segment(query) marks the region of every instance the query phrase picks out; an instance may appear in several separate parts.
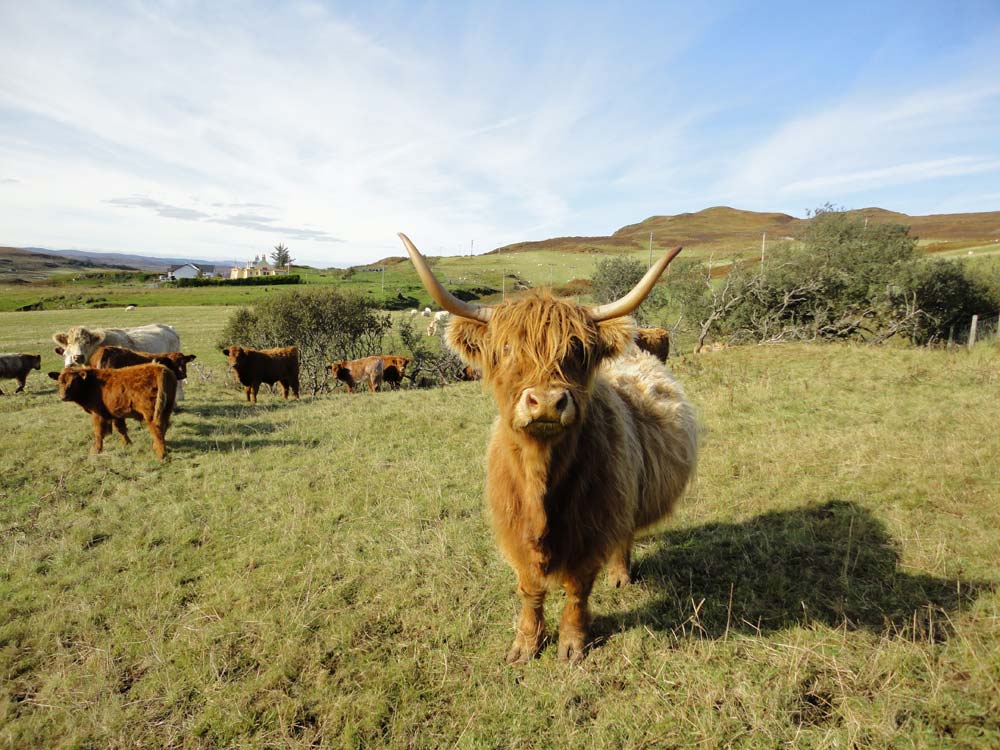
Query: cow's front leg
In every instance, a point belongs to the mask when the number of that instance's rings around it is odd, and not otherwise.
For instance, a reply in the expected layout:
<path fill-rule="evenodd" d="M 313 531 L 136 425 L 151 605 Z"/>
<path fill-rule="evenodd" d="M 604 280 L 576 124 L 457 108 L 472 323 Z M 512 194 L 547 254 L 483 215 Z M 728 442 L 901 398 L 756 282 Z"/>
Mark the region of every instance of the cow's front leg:
<path fill-rule="evenodd" d="M 94 413 L 92 416 L 92 420 L 94 439 L 94 451 L 100 454 L 103 450 L 103 441 L 105 436 L 111 433 L 111 424 L 110 420 L 106 420 L 98 414 Z"/>
<path fill-rule="evenodd" d="M 252 402 L 251 395 L 253 390 L 252 386 L 245 386 L 245 391 L 246 401 L 248 402 Z"/>
<path fill-rule="evenodd" d="M 631 564 L 631 555 L 633 543 L 632 537 L 630 536 L 614 550 L 609 561 L 607 571 L 607 579 L 609 585 L 616 588 L 626 586 L 631 582 L 631 576 L 630 572 Z"/>
<path fill-rule="evenodd" d="M 545 630 L 544 613 L 544 601 L 546 592 L 543 587 L 531 581 L 528 576 L 519 573 L 518 594 L 521 600 L 522 608 L 514 641 L 506 656 L 506 662 L 515 665 L 525 664 L 532 660 L 539 652 L 543 643 Z"/>
<path fill-rule="evenodd" d="M 588 600 L 597 571 L 583 574 L 566 575 L 562 581 L 567 599 L 560 623 L 559 631 L 558 658 L 576 663 L 583 659 L 590 623 Z"/>
<path fill-rule="evenodd" d="M 26 376 L 22 377 L 15 378 L 18 386 L 14 393 L 18 393 L 24 391 L 26 382 Z"/>

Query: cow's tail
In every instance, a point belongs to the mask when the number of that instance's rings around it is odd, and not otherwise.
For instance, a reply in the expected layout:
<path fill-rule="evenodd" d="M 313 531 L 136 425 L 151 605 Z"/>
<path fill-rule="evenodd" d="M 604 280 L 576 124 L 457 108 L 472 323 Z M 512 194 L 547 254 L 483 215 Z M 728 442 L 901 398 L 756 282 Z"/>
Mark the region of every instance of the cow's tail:
<path fill-rule="evenodd" d="M 163 365 L 159 365 L 159 372 L 157 376 L 157 394 L 154 409 L 154 420 L 165 427 L 169 426 L 169 418 L 176 402 L 177 381 L 176 377 L 172 371 Z"/>

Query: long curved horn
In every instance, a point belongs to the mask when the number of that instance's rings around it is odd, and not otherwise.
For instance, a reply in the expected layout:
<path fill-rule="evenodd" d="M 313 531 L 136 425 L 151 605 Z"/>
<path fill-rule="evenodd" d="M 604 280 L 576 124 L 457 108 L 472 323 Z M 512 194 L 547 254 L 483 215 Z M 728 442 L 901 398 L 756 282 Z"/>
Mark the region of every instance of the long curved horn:
<path fill-rule="evenodd" d="M 458 316 L 488 323 L 492 315 L 492 308 L 468 303 L 458 299 L 445 289 L 430 269 L 425 259 L 405 234 L 398 233 L 423 284 L 434 300 L 444 309 Z"/>
<path fill-rule="evenodd" d="M 667 253 L 653 265 L 631 291 L 617 301 L 592 307 L 591 315 L 595 321 L 607 320 L 628 315 L 640 305 L 651 291 L 660 276 L 669 264 L 681 251 L 683 247 L 677 247 Z"/>

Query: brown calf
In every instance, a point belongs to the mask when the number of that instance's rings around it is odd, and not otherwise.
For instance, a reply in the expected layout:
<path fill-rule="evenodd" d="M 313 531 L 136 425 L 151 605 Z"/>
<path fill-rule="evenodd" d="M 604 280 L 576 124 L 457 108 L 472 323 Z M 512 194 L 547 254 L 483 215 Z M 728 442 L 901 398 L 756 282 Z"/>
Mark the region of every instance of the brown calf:
<path fill-rule="evenodd" d="M 101 369 L 115 369 L 142 364 L 156 363 L 165 366 L 173 372 L 178 381 L 185 380 L 187 376 L 186 364 L 197 358 L 195 354 L 187 355 L 180 352 L 159 353 L 141 352 L 122 347 L 112 346 L 102 346 L 93 352 L 88 363 L 91 367 Z"/>
<path fill-rule="evenodd" d="M 354 392 L 355 387 L 367 381 L 372 393 L 380 389 L 384 378 L 386 364 L 382 356 L 377 355 L 356 360 L 335 362 L 330 364 L 330 369 L 335 378 L 345 383 L 349 392 Z"/>
<path fill-rule="evenodd" d="M 27 376 L 32 369 L 40 370 L 40 354 L 21 354 L 0 354 L 0 379 L 13 379 L 17 381 L 18 386 L 14 393 L 24 391 Z M 5 395 L 1 389 L 0 395 Z"/>
<path fill-rule="evenodd" d="M 395 355 L 382 355 L 382 359 L 384 364 L 383 377 L 383 383 L 389 384 L 391 388 L 395 390 L 399 388 L 405 374 L 405 370 L 410 361 L 408 358 Z"/>
<path fill-rule="evenodd" d="M 669 332 L 665 329 L 657 327 L 652 327 L 648 328 L 636 328 L 635 343 L 641 349 L 652 354 L 665 363 L 668 358 L 670 346 Z"/>
<path fill-rule="evenodd" d="M 77 404 L 92 415 L 95 451 L 102 452 L 104 437 L 110 434 L 113 426 L 122 437 L 124 444 L 131 444 L 124 419 L 133 418 L 145 423 L 151 434 L 155 453 L 162 460 L 166 455 L 165 435 L 176 398 L 177 379 L 172 371 L 160 364 L 145 364 L 117 369 L 97 369 L 89 367 L 69 367 L 60 372 L 49 372 L 49 377 L 58 381 L 60 398 Z"/>
<path fill-rule="evenodd" d="M 297 400 L 299 396 L 299 357 L 297 347 L 293 346 L 260 350 L 234 345 L 221 350 L 227 357 L 231 368 L 235 371 L 240 382 L 245 388 L 246 400 L 256 404 L 258 390 L 262 383 L 270 385 L 277 383 L 281 385 L 283 398 L 287 400 L 290 390 Z"/>

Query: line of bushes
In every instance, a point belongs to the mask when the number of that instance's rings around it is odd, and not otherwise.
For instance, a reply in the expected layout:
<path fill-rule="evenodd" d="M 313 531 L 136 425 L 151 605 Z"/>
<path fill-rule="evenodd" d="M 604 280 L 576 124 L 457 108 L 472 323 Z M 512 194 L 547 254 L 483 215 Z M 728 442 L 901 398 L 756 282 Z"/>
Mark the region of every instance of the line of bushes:
<path fill-rule="evenodd" d="M 180 278 L 175 281 L 177 288 L 215 286 L 251 286 L 274 285 L 292 285 L 301 283 L 300 275 L 294 274 L 292 275 L 253 277 L 238 279 L 188 278 Z"/>

